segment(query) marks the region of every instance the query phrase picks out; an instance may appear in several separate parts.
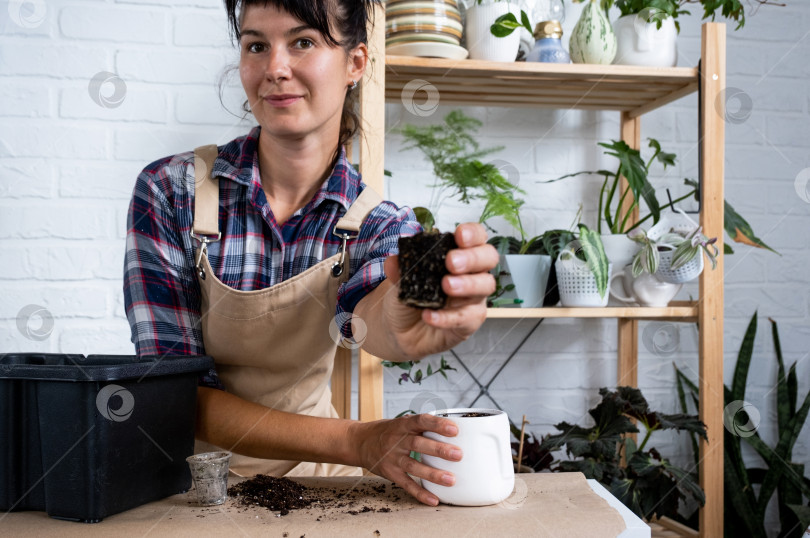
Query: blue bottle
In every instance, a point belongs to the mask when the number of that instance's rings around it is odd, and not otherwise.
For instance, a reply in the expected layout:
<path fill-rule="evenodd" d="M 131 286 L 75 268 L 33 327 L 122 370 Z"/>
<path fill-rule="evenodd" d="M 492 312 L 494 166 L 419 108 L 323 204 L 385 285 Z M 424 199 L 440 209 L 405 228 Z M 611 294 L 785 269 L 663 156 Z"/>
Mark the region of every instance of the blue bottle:
<path fill-rule="evenodd" d="M 562 29 L 559 21 L 554 20 L 539 22 L 535 27 L 534 36 L 536 40 L 534 47 L 527 56 L 526 61 L 531 62 L 562 63 L 571 63 L 569 54 L 564 48 L 561 43 Z"/>

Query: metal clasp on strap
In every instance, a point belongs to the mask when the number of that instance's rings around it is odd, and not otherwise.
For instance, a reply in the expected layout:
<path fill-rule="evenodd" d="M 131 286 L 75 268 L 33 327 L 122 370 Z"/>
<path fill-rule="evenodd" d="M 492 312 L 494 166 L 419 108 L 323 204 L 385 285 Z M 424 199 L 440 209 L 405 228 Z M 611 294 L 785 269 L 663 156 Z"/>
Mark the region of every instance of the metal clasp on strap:
<path fill-rule="evenodd" d="M 336 225 L 333 230 L 333 234 L 341 238 L 341 244 L 339 249 L 340 257 L 338 261 L 331 267 L 331 273 L 333 277 L 338 277 L 342 275 L 345 267 L 345 258 L 348 240 L 358 237 L 358 233 L 349 233 L 344 230 L 340 233 L 338 232 L 338 228 Z"/>
<path fill-rule="evenodd" d="M 198 241 L 200 245 L 197 255 L 195 265 L 199 277 L 204 280 L 206 277 L 205 271 L 202 265 L 203 256 L 207 256 L 207 244 L 220 241 L 221 237 L 221 232 L 217 233 L 216 238 L 214 238 L 213 234 L 198 234 L 194 232 L 193 225 L 190 232 L 190 236 Z"/>

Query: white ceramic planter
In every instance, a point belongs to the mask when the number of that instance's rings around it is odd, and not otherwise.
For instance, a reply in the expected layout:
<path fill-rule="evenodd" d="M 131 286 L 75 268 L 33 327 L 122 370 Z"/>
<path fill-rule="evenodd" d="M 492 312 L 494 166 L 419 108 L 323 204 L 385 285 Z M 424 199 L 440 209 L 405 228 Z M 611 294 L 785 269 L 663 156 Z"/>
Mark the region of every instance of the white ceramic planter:
<path fill-rule="evenodd" d="M 640 246 L 623 234 L 602 234 L 601 238 L 606 255 L 612 266 L 611 278 L 618 274 L 622 273 L 624 267 L 632 262 L 632 258 L 640 248 Z M 608 303 L 611 306 L 622 306 L 625 304 L 617 298 L 610 296 Z M 632 293 L 629 289 L 625 291 L 628 294 Z"/>
<path fill-rule="evenodd" d="M 607 258 L 612 265 L 614 274 L 622 271 L 625 265 L 631 263 L 634 255 L 640 249 L 639 245 L 630 239 L 624 234 L 602 234 L 601 239 Z"/>
<path fill-rule="evenodd" d="M 509 12 L 515 14 L 516 18 L 520 20 L 520 8 L 516 3 L 498 2 L 469 6 L 466 11 L 465 33 L 466 37 L 466 46 L 471 59 L 492 61 L 509 62 L 515 61 L 520 44 L 520 32 L 516 30 L 506 37 L 497 37 L 491 34 L 490 28 L 497 18 Z"/>
<path fill-rule="evenodd" d="M 671 265 L 674 252 L 674 250 L 666 251 L 660 253 L 660 262 L 655 276 L 662 281 L 674 284 L 686 283 L 695 279 L 701 274 L 704 268 L 704 255 L 702 250 L 699 250 L 697 255 L 688 262 L 677 269 L 672 269 Z"/>
<path fill-rule="evenodd" d="M 558 257 L 555 264 L 560 300 L 563 307 L 603 307 L 607 306 L 610 293 L 608 288 L 603 296 L 599 294 L 595 276 L 591 271 L 586 262 L 580 260 L 572 256 L 571 258 L 564 260 Z M 609 263 L 608 271 L 610 275 L 613 265 Z"/>
<path fill-rule="evenodd" d="M 647 307 L 666 307 L 680 290 L 683 285 L 670 283 L 659 280 L 656 276 L 645 272 L 637 277 L 633 277 L 631 266 L 626 266 L 622 272 L 611 278 L 609 289 L 611 296 L 628 303 L 635 303 Z M 621 294 L 613 284 L 613 279 L 620 279 L 626 294 Z"/>
<path fill-rule="evenodd" d="M 587 64 L 611 64 L 616 54 L 617 46 L 616 38 L 607 15 L 596 0 L 591 0 L 591 2 L 585 5 L 580 18 L 574 28 L 569 41 L 569 49 L 572 62 Z"/>
<path fill-rule="evenodd" d="M 431 415 L 446 415 L 458 426 L 458 434 L 454 437 L 447 437 L 431 432 L 423 432 L 424 437 L 458 446 L 462 449 L 463 457 L 461 461 L 454 462 L 422 453 L 422 460 L 426 465 L 454 473 L 456 481 L 453 486 L 445 486 L 422 480 L 422 486 L 435 495 L 444 503 L 461 506 L 479 506 L 495 504 L 509 497 L 513 490 L 515 481 L 510 440 L 510 429 L 506 413 L 497 409 L 458 408 L 432 411 Z M 458 416 L 471 412 L 485 414 L 488 416 L 468 417 Z"/>
<path fill-rule="evenodd" d="M 511 283 L 515 285 L 515 290 L 508 295 L 504 294 L 504 298 L 516 297 L 524 301 L 519 306 L 525 308 L 537 308 L 542 307 L 549 277 L 552 259 L 547 255 L 514 254 L 503 256 L 502 264 L 505 270 L 511 274 L 502 277 L 501 285 L 505 286 Z"/>
<path fill-rule="evenodd" d="M 662 26 L 658 30 L 655 15 L 643 12 L 638 14 L 621 17 L 614 22 L 614 30 L 617 40 L 617 51 L 613 64 L 659 67 L 674 67 L 677 63 L 677 31 L 672 17 L 668 17 L 662 20 Z"/>

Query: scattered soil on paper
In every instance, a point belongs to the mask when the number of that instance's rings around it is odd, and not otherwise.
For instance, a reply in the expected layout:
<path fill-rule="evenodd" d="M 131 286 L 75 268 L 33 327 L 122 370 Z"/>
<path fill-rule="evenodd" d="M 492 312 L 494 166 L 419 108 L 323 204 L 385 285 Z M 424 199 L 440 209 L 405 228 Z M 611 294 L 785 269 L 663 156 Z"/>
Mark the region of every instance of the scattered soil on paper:
<path fill-rule="evenodd" d="M 391 483 L 386 483 L 373 485 L 360 483 L 352 489 L 322 488 L 306 487 L 288 478 L 277 478 L 265 475 L 256 475 L 255 477 L 230 487 L 227 492 L 237 506 L 250 507 L 264 507 L 280 516 L 288 515 L 291 510 L 302 509 L 312 510 L 316 509 L 324 513 L 317 518 L 327 517 L 330 513 L 339 512 L 355 516 L 363 513 L 374 512 L 387 513 L 398 510 L 389 506 L 378 506 L 382 503 L 395 503 L 406 496 L 403 489 Z"/>

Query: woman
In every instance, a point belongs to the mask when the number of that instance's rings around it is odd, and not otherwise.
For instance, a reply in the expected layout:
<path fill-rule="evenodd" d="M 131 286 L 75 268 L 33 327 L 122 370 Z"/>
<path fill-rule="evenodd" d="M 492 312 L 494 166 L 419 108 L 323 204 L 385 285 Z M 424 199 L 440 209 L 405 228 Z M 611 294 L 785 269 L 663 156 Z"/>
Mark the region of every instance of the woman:
<path fill-rule="evenodd" d="M 463 224 L 454 232 L 459 248 L 449 253 L 444 288 L 450 297 L 447 307 L 437 311 L 413 309 L 398 302 L 397 237 L 419 231 L 412 211 L 382 200 L 361 182 L 343 152 L 343 144 L 353 136 L 359 121 L 351 110 L 352 96 L 367 67 L 366 27 L 373 1 L 335 0 L 319 3 L 302 0 L 251 1 L 226 0 L 231 29 L 240 46 L 240 78 L 259 127 L 219 148 L 212 146 L 152 162 L 138 177 L 129 211 L 124 289 L 133 342 L 139 355 L 209 354 L 217 367 L 202 379 L 198 394 L 197 451 L 221 446 L 235 452 L 231 468 L 240 475 L 348 474 L 362 466 L 398 484 L 423 503 L 436 505 L 439 501 L 407 475 L 450 486 L 454 477 L 408 457 L 411 450 L 457 461 L 463 456 L 457 447 L 420 436 L 426 430 L 453 437 L 457 430 L 452 421 L 427 414 L 365 423 L 335 418 L 328 387 L 336 344 L 328 329 L 335 321 L 346 337 L 358 326 L 339 322 L 352 316 L 364 322 L 367 335 L 363 345 L 372 354 L 393 361 L 413 360 L 453 347 L 473 333 L 485 319 L 485 299 L 495 288 L 489 271 L 498 260 L 480 224 Z"/>

